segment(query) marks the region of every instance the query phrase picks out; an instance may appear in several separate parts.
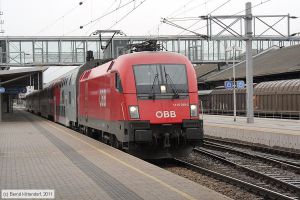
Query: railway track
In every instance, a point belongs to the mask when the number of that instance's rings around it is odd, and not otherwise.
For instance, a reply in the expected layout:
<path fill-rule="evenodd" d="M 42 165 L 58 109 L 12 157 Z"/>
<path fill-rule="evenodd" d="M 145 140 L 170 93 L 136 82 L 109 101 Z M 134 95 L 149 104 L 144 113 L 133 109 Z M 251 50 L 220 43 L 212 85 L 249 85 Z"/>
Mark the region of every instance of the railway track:
<path fill-rule="evenodd" d="M 269 189 L 266 188 L 259 185 L 256 185 L 248 181 L 243 180 L 229 176 L 225 174 L 217 172 L 214 170 L 207 169 L 206 167 L 202 167 L 198 165 L 184 160 L 178 159 L 173 159 L 168 161 L 170 162 L 177 165 L 197 172 L 208 176 L 223 182 L 230 183 L 228 184 L 234 185 L 247 190 L 250 192 L 262 197 L 265 199 L 270 199 L 291 200 L 295 200 L 299 199 L 298 197 L 294 196 L 289 196 L 273 190 Z"/>
<path fill-rule="evenodd" d="M 233 148 L 205 141 L 204 146 L 194 150 L 196 153 L 204 155 L 218 161 L 223 164 L 223 166 L 219 166 L 215 163 L 216 170 L 233 176 L 234 177 L 240 177 L 244 180 L 244 174 L 252 177 L 251 183 L 261 186 L 268 189 L 276 188 L 284 194 L 294 199 L 300 199 L 300 167 L 295 164 L 277 160 L 252 153 L 247 152 Z M 224 169 L 225 164 L 227 166 Z"/>
<path fill-rule="evenodd" d="M 220 140 L 220 139 L 205 138 L 204 142 L 205 142 L 206 145 L 218 145 L 221 147 L 226 147 L 235 150 L 241 151 L 245 153 L 255 155 L 257 158 L 260 157 L 268 162 L 272 162 L 279 165 L 284 165 L 284 167 L 287 167 L 294 168 L 296 173 L 300 173 L 300 153 L 284 150 L 277 148 L 273 148 L 260 146 L 252 144 L 247 144 L 229 141 Z"/>

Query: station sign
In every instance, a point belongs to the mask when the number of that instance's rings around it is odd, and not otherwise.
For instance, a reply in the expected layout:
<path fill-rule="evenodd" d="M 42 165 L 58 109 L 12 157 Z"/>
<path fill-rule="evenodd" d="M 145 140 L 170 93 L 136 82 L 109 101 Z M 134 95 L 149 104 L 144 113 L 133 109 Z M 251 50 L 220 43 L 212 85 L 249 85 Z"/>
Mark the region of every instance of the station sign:
<path fill-rule="evenodd" d="M 240 80 L 236 81 L 236 87 L 239 89 L 243 89 L 245 86 L 245 82 L 243 80 Z"/>
<path fill-rule="evenodd" d="M 13 94 L 26 93 L 27 91 L 26 87 L 9 87 L 11 88 L 6 88 L 5 91 L 5 93 L 9 94 Z"/>
<path fill-rule="evenodd" d="M 5 88 L 4 87 L 0 87 L 0 93 L 5 93 Z"/>
<path fill-rule="evenodd" d="M 225 89 L 232 89 L 234 84 L 233 85 L 233 81 L 225 81 L 224 84 Z"/>

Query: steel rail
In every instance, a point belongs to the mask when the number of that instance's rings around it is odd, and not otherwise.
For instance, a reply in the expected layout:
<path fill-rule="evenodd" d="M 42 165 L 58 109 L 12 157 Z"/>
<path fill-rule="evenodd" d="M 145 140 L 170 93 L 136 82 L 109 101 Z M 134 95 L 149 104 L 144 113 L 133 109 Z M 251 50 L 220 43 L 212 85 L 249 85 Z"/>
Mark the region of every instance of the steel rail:
<path fill-rule="evenodd" d="M 277 155 L 287 156 L 293 158 L 299 158 L 300 160 L 300 153 L 290 151 L 268 147 L 259 146 L 254 144 L 248 144 L 236 142 L 224 140 L 213 138 L 211 138 L 205 137 L 204 140 L 205 141 L 217 142 L 218 143 L 231 145 L 238 146 L 245 148 L 245 147 L 250 149 L 258 151 L 271 153 Z"/>
<path fill-rule="evenodd" d="M 237 169 L 245 172 L 253 176 L 254 177 L 262 178 L 271 182 L 275 184 L 273 185 L 279 185 L 283 188 L 288 189 L 288 190 L 296 193 L 299 195 L 300 193 L 300 188 L 296 186 L 278 179 L 262 173 L 244 166 L 231 161 L 225 158 L 202 149 L 194 149 L 194 151 L 205 155 L 213 158 L 229 165 Z"/>
<path fill-rule="evenodd" d="M 241 188 L 245 188 L 248 191 L 253 192 L 261 196 L 266 197 L 272 199 L 291 200 L 295 200 L 295 198 L 284 195 L 277 192 L 246 182 L 226 175 L 219 173 L 213 171 L 196 165 L 191 163 L 189 163 L 179 159 L 173 159 L 172 161 L 177 165 L 185 167 L 194 171 L 197 171 L 201 173 L 214 178 L 218 180 L 226 182 Z"/>
<path fill-rule="evenodd" d="M 297 165 L 297 163 L 294 163 L 278 159 L 276 159 L 259 155 L 255 154 L 255 155 L 232 148 L 228 147 L 218 144 L 205 141 L 204 143 L 204 147 L 205 146 L 211 147 L 219 149 L 223 151 L 227 151 L 246 157 L 255 158 L 253 159 L 258 159 L 265 162 L 278 166 L 283 167 L 281 168 L 293 170 L 297 173 L 300 174 L 300 166 Z"/>

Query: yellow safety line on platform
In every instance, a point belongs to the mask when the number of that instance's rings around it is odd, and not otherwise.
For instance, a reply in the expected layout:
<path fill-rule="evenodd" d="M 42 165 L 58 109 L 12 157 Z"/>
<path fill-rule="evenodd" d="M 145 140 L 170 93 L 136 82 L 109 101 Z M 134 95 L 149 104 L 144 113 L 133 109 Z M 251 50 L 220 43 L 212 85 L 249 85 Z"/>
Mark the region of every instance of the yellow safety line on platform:
<path fill-rule="evenodd" d="M 179 194 L 187 199 L 192 200 L 196 200 L 195 198 L 184 192 L 175 188 L 172 186 L 153 176 L 144 172 L 141 170 L 123 161 L 108 153 L 96 147 L 81 139 L 56 126 L 52 125 L 52 123 L 46 121 L 48 124 L 50 126 L 65 133 L 78 140 L 86 144 L 94 149 L 99 152 L 111 158 L 133 170 L 155 181 L 166 187 L 175 192 Z"/>

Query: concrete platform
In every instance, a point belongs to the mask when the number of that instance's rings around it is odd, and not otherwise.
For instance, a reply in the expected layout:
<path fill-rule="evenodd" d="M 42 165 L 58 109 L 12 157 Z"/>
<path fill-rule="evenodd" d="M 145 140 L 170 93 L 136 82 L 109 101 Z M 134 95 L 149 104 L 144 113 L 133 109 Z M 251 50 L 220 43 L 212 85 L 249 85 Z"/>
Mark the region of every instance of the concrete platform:
<path fill-rule="evenodd" d="M 273 119 L 265 118 L 255 118 L 253 124 L 246 123 L 246 117 L 238 117 L 236 122 L 233 121 L 233 116 L 209 115 L 203 115 L 204 123 L 204 130 L 206 135 L 224 138 L 235 139 L 252 143 L 256 143 L 271 146 L 275 146 L 300 150 L 300 120 Z"/>
<path fill-rule="evenodd" d="M 228 198 L 209 189 L 184 178 L 176 175 L 123 152 L 106 145 L 66 128 L 62 126 L 33 115 L 24 111 L 15 111 L 13 115 L 6 116 L 4 122 L 0 123 L 0 189 L 55 189 L 55 199 L 76 199 L 80 200 L 85 199 L 117 200 L 122 199 L 126 200 L 145 199 L 149 199 L 174 200 L 179 199 L 224 200 Z"/>

